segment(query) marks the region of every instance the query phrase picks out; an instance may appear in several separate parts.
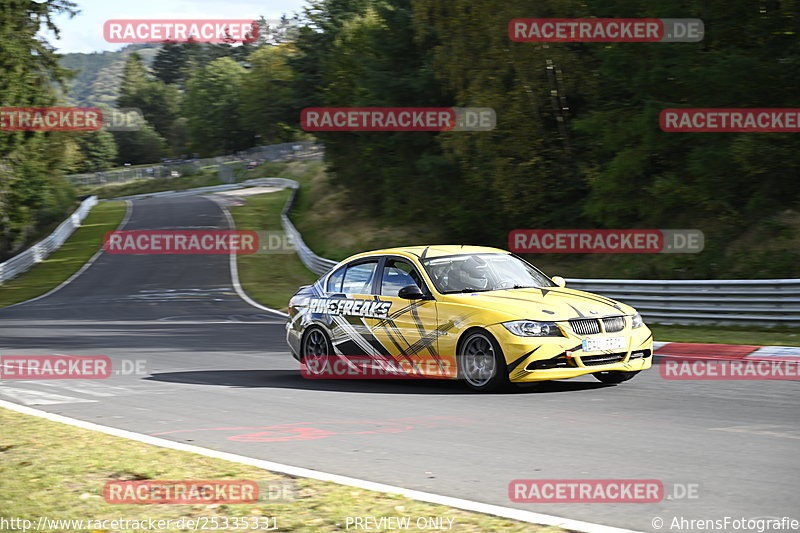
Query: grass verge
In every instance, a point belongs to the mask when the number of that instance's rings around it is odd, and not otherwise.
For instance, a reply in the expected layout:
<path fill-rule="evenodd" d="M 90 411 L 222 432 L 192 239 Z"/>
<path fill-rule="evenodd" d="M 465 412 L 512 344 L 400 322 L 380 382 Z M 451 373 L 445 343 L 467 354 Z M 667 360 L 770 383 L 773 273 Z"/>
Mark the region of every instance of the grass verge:
<path fill-rule="evenodd" d="M 324 168 L 323 162 L 317 160 L 288 163 L 281 177 L 293 178 L 301 184 L 297 202 L 292 214 L 293 222 L 302 234 L 306 243 L 318 254 L 331 259 L 340 260 L 359 252 L 384 248 L 436 243 L 447 243 L 450 239 L 438 226 L 428 223 L 397 223 L 380 219 L 365 213 L 351 193 L 336 185 Z"/>
<path fill-rule="evenodd" d="M 653 332 L 655 340 L 666 342 L 709 343 L 778 346 L 800 346 L 800 330 L 792 328 L 758 329 L 743 327 L 716 327 L 665 325 L 648 325 Z"/>
<path fill-rule="evenodd" d="M 264 254 L 242 255 L 237 257 L 238 272 L 242 286 L 249 296 L 264 305 L 277 309 L 286 310 L 289 299 L 299 286 L 313 283 L 318 277 L 306 268 L 295 253 L 286 254 Z M 281 231 L 280 214 L 291 193 L 289 189 L 276 192 L 244 197 L 245 205 L 230 208 L 237 230 L 270 231 Z"/>
<path fill-rule="evenodd" d="M 0 308 L 40 296 L 59 285 L 82 267 L 100 247 L 106 232 L 115 230 L 126 214 L 126 204 L 122 202 L 102 202 L 94 207 L 82 224 L 64 244 L 46 259 L 26 272 L 7 282 L 0 285 Z"/>
<path fill-rule="evenodd" d="M 68 520 L 136 520 L 149 519 L 160 520 L 199 519 L 205 518 L 219 520 L 246 517 L 274 518 L 278 531 L 315 532 L 343 531 L 347 516 L 391 517 L 396 516 L 412 517 L 412 525 L 417 517 L 438 517 L 454 519 L 453 530 L 463 532 L 503 531 L 512 532 L 532 531 L 542 533 L 563 531 L 416 501 L 400 496 L 390 495 L 314 480 L 295 478 L 294 501 L 272 503 L 191 505 L 187 504 L 125 505 L 107 503 L 103 497 L 103 488 L 107 481 L 141 480 L 243 480 L 275 482 L 292 478 L 254 467 L 149 445 L 46 420 L 0 408 L 0 426 L 9 429 L 0 435 L 0 504 L 4 519 L 19 518 L 38 523 L 39 517 Z M 64 529 L 50 527 L 38 531 L 60 531 Z M 113 528 L 117 531 L 133 530 Z"/>

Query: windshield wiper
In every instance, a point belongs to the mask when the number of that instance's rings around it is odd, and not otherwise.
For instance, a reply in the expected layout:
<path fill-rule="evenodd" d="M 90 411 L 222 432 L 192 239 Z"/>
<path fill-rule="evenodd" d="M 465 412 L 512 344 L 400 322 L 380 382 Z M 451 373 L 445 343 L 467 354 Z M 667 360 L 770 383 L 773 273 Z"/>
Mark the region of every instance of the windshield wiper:
<path fill-rule="evenodd" d="M 537 286 L 518 285 L 514 285 L 514 286 L 510 288 L 514 289 L 533 288 L 537 288 Z"/>

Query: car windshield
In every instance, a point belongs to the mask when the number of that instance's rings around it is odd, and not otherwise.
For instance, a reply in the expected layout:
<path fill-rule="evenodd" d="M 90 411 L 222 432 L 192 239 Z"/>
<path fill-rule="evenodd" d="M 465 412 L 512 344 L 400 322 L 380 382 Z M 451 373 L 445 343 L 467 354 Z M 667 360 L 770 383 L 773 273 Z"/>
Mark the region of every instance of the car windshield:
<path fill-rule="evenodd" d="M 556 286 L 548 277 L 526 262 L 510 254 L 498 253 L 484 253 L 480 254 L 464 254 L 424 259 L 422 263 L 439 292 L 444 293 L 473 292 L 540 287 L 551 287 Z"/>

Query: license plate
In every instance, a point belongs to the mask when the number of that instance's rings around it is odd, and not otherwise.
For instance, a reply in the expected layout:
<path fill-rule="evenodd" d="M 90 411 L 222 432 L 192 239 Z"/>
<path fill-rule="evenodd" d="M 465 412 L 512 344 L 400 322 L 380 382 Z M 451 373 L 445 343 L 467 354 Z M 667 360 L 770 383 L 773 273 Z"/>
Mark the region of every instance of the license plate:
<path fill-rule="evenodd" d="M 586 339 L 582 340 L 582 350 L 585 352 L 590 352 L 608 350 L 621 350 L 626 348 L 626 337 L 608 337 L 610 338 Z"/>

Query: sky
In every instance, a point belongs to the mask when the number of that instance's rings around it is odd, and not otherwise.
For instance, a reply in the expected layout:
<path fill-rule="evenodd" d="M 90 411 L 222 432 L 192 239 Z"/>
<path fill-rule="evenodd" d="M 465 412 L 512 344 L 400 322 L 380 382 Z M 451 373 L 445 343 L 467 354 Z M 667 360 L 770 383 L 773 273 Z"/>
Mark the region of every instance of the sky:
<path fill-rule="evenodd" d="M 103 24 L 108 19 L 211 19 L 215 18 L 234 19 L 256 19 L 262 15 L 267 19 L 278 19 L 283 14 L 300 13 L 305 4 L 305 0 L 114 0 L 72 0 L 81 12 L 71 19 L 65 15 L 58 16 L 55 21 L 61 32 L 61 38 L 57 40 L 51 33 L 43 34 L 59 53 L 115 51 L 127 45 L 107 43 L 103 37 Z"/>

